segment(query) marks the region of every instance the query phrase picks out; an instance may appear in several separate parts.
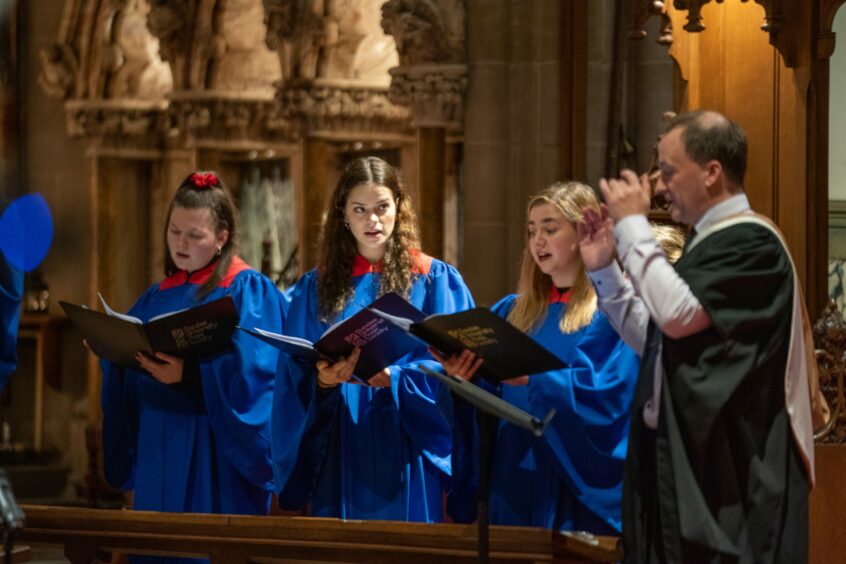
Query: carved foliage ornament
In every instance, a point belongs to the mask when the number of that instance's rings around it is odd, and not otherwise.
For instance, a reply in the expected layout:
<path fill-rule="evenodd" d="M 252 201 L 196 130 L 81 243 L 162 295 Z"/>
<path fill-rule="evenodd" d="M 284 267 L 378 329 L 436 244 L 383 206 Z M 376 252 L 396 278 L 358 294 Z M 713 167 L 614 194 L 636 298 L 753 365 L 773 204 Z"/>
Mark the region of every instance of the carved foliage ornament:
<path fill-rule="evenodd" d="M 397 104 L 412 106 L 415 124 L 419 127 L 435 127 L 460 128 L 463 117 L 463 95 L 467 86 L 467 65 L 454 65 L 421 65 L 393 68 L 390 72 L 393 77 L 389 93 L 390 99 Z"/>
<path fill-rule="evenodd" d="M 111 146 L 158 146 L 162 134 L 167 128 L 167 113 L 163 103 L 159 103 L 138 105 L 134 108 L 71 101 L 66 104 L 67 131 L 71 137 L 83 137 L 108 139 Z"/>
<path fill-rule="evenodd" d="M 172 100 L 169 106 L 169 129 L 176 135 L 181 135 L 186 141 L 207 140 L 249 141 L 278 139 L 280 124 L 273 117 L 275 113 L 275 106 L 272 100 L 225 99 L 210 97 Z"/>
<path fill-rule="evenodd" d="M 278 100 L 279 122 L 291 123 L 296 135 L 302 135 L 306 132 L 342 131 L 348 133 L 393 132 L 406 133 L 410 124 L 409 109 L 392 103 L 384 89 L 372 88 L 349 87 L 308 81 L 299 85 L 293 84 L 280 91 Z"/>

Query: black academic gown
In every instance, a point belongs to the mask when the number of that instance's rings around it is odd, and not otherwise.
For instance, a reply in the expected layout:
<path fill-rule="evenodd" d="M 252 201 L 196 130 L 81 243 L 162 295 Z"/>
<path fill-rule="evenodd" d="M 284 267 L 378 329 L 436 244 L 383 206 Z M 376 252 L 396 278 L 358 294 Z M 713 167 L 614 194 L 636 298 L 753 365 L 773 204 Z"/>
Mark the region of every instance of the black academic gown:
<path fill-rule="evenodd" d="M 792 316 L 793 274 L 789 257 L 775 235 L 763 226 L 741 223 L 710 234 L 681 258 L 675 267 L 710 316 L 712 327 L 682 339 L 669 339 L 651 323 L 633 407 L 624 485 L 623 530 L 626 563 L 684 562 L 799 563 L 807 561 L 807 509 L 808 478 L 793 437 L 785 404 L 784 382 Z M 663 338 L 663 386 L 657 430 L 645 426 L 642 411 L 651 391 L 659 340 Z"/>

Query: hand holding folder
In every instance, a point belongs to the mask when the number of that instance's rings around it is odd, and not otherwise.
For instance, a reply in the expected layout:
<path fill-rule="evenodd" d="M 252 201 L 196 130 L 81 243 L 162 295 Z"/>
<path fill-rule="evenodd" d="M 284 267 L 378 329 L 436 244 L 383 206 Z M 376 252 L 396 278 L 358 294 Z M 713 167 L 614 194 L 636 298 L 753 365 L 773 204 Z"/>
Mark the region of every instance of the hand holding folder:
<path fill-rule="evenodd" d="M 157 316 L 145 324 L 138 318 L 114 312 L 100 296 L 105 313 L 62 301 L 61 306 L 70 320 L 82 333 L 87 344 L 95 354 L 122 367 L 139 369 L 140 365 L 135 357 L 138 352 L 153 358 L 157 351 L 182 358 L 204 356 L 224 351 L 232 348 L 231 336 L 237 324 L 238 314 L 233 300 L 229 296 L 188 309 Z"/>
<path fill-rule="evenodd" d="M 361 351 L 353 372 L 354 376 L 363 383 L 419 346 L 419 342 L 366 307 L 354 315 L 332 326 L 314 343 L 306 339 L 274 333 L 257 328 L 238 328 L 274 346 L 282 352 L 298 360 L 314 363 L 321 359 L 334 363 L 343 358 L 347 358 L 356 347 Z M 374 301 L 371 306 L 400 315 L 424 315 L 396 293 L 388 293 Z"/>
<path fill-rule="evenodd" d="M 370 308 L 376 314 L 425 342 L 446 356 L 458 355 L 466 348 L 485 361 L 478 368 L 479 375 L 492 382 L 497 383 L 526 375 L 566 368 L 566 363 L 546 349 L 529 336 L 486 308 L 481 307 L 457 313 L 432 315 L 428 317 L 415 308 L 412 315 L 399 316 L 391 312 L 379 310 L 375 303 Z"/>

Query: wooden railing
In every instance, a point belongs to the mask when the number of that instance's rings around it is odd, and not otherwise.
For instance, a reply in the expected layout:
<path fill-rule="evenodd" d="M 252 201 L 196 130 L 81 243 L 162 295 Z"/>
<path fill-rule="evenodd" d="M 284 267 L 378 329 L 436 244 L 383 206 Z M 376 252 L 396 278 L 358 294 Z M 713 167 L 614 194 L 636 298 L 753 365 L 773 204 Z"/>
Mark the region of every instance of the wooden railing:
<path fill-rule="evenodd" d="M 117 510 L 87 509 L 23 505 L 27 526 L 18 536 L 18 542 L 62 544 L 71 564 L 89 564 L 104 552 L 158 555 L 208 557 L 213 564 L 234 564 L 254 562 L 304 562 L 431 563 L 468 563 L 476 560 L 476 527 L 472 525 L 440 524 L 433 525 L 380 521 L 349 521 L 300 517 L 267 517 L 201 514 L 178 514 Z M 490 562 L 529 563 L 565 563 L 614 562 L 621 560 L 622 554 L 615 537 L 597 537 L 593 542 L 546 529 L 494 526 L 490 532 Z"/>

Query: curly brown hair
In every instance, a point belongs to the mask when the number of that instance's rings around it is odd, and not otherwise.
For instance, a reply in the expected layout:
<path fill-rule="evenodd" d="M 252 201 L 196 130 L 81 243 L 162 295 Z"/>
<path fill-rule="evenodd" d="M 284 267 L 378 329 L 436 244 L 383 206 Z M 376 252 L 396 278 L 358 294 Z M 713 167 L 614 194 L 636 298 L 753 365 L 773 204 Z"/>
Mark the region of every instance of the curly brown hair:
<path fill-rule="evenodd" d="M 326 321 L 332 320 L 343 310 L 353 293 L 351 275 L 354 261 L 358 253 L 356 241 L 350 230 L 346 228 L 344 212 L 348 196 L 352 189 L 363 184 L 373 184 L 386 187 L 392 192 L 397 210 L 394 230 L 387 241 L 382 261 L 379 295 L 392 291 L 408 297 L 413 280 L 414 257 L 420 252 L 420 240 L 416 217 L 410 198 L 394 168 L 382 159 L 375 157 L 360 157 L 350 162 L 345 166 L 333 192 L 322 231 L 317 270 L 318 276 L 317 288 L 320 316 Z"/>
<path fill-rule="evenodd" d="M 236 209 L 228 188 L 217 173 L 203 171 L 188 175 L 179 186 L 168 208 L 164 232 L 164 246 L 165 252 L 164 273 L 166 277 L 174 274 L 179 270 L 171 256 L 167 238 L 172 212 L 175 206 L 190 209 L 206 208 L 210 210 L 216 233 L 228 230 L 228 239 L 221 249 L 219 260 L 210 277 L 197 291 L 197 301 L 202 300 L 212 291 L 225 276 L 238 249 L 238 230 Z"/>

